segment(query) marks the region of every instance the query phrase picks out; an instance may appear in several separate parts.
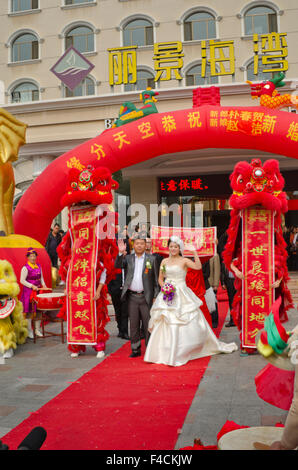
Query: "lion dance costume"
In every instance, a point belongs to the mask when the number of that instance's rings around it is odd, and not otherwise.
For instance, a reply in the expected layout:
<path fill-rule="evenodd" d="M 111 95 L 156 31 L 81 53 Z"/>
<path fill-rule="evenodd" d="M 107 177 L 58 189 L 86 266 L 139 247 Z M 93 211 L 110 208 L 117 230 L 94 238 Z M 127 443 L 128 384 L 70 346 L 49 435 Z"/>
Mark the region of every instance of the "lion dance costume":
<path fill-rule="evenodd" d="M 27 321 L 23 316 L 23 308 L 22 304 L 17 297 L 20 291 L 20 289 L 12 266 L 7 260 L 0 260 L 0 357 L 9 358 L 13 356 L 13 350 L 17 348 L 17 344 L 24 344 L 26 340 L 28 332 L 27 329 Z"/>
<path fill-rule="evenodd" d="M 87 345 L 92 345 L 101 358 L 104 354 L 105 346 L 110 334 L 104 329 L 109 320 L 107 305 L 107 285 L 115 276 L 117 272 L 114 267 L 115 259 L 118 253 L 115 237 L 116 214 L 111 205 L 113 199 L 112 189 L 118 189 L 118 183 L 112 179 L 110 171 L 103 167 L 94 168 L 89 165 L 85 170 L 70 169 L 66 191 L 61 201 L 62 207 L 69 206 L 69 225 L 68 230 L 57 250 L 61 263 L 59 274 L 66 283 L 66 289 L 67 295 L 59 316 L 67 319 L 67 336 L 68 348 L 74 357 L 84 351 Z M 99 284 L 101 288 L 99 299 L 95 298 Z"/>
<path fill-rule="evenodd" d="M 279 315 L 281 322 L 287 321 L 287 310 L 293 306 L 290 292 L 287 286 L 288 277 L 286 244 L 283 237 L 281 223 L 281 215 L 287 211 L 287 204 L 286 195 L 283 191 L 284 180 L 279 170 L 278 160 L 267 160 L 262 167 L 260 159 L 254 159 L 250 163 L 243 161 L 239 162 L 230 176 L 230 180 L 233 193 L 230 199 L 230 204 L 232 208 L 230 223 L 228 230 L 228 239 L 223 254 L 223 261 L 230 272 L 232 264 L 245 275 L 253 275 L 248 288 L 254 289 L 251 294 L 250 303 L 247 307 L 249 313 L 248 322 L 254 320 L 259 321 L 251 339 L 254 345 L 257 331 L 263 328 L 265 316 L 270 314 L 271 304 L 280 296 Z M 231 313 L 234 321 L 241 333 L 242 348 L 249 352 L 254 352 L 255 348 L 247 350 L 244 345 L 243 332 L 243 308 L 244 300 L 247 305 L 247 296 L 243 290 L 244 280 L 235 276 L 235 286 L 236 292 Z M 255 247 L 247 245 L 247 239 L 253 236 L 254 230 L 244 232 L 243 223 L 244 215 L 249 209 L 260 216 L 259 228 L 254 237 Z M 258 277 L 258 273 L 272 271 L 271 285 L 264 285 L 263 280 Z M 269 258 L 269 249 L 264 249 L 262 236 L 266 238 L 268 234 L 272 237 L 271 248 L 272 256 Z M 247 265 L 247 253 L 254 254 L 254 264 L 249 272 Z M 273 289 L 274 281 L 279 281 L 279 285 Z M 253 313 L 255 307 L 258 307 L 257 314 Z M 266 305 L 270 296 L 271 302 Z M 271 225 L 267 222 L 271 219 Z"/>

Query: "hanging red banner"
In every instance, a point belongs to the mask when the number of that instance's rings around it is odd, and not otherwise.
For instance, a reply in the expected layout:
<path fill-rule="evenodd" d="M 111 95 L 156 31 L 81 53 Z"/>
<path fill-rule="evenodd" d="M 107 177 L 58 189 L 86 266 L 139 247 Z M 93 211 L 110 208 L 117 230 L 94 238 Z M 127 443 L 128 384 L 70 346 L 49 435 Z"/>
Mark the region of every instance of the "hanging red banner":
<path fill-rule="evenodd" d="M 98 245 L 96 235 L 96 228 L 97 218 L 95 212 L 97 207 L 93 206 L 78 206 L 70 209 L 70 231 L 72 242 L 72 248 L 73 254 L 68 271 L 67 282 L 67 290 L 68 294 L 67 303 L 67 318 L 68 322 L 67 337 L 67 343 L 72 344 L 92 345 L 96 344 L 97 330 L 96 305 L 94 298 L 96 286 L 96 277 L 97 255 Z"/>
<path fill-rule="evenodd" d="M 265 209 L 261 207 L 254 206 L 244 210 L 242 216 L 243 241 L 242 258 L 243 273 L 245 277 L 242 283 L 243 294 L 242 311 L 242 339 L 243 347 L 250 348 L 255 348 L 255 338 L 258 332 L 264 328 L 264 324 L 265 316 L 269 314 L 271 306 L 274 301 L 274 290 L 271 286 L 274 281 L 274 218 L 273 211 Z"/>
<path fill-rule="evenodd" d="M 200 228 L 174 227 L 153 226 L 151 228 L 152 251 L 165 255 L 169 255 L 168 244 L 169 238 L 173 235 L 180 237 L 184 244 L 190 244 L 194 245 L 199 257 L 213 257 L 216 253 L 216 247 L 217 227 Z M 193 256 L 193 253 L 187 250 L 184 250 L 184 256 Z"/>

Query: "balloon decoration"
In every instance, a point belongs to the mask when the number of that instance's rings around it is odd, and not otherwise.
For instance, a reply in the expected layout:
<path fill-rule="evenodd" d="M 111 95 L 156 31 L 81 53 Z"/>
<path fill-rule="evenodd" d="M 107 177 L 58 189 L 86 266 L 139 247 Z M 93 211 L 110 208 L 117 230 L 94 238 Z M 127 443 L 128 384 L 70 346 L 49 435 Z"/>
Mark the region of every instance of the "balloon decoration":
<path fill-rule="evenodd" d="M 160 94 L 149 87 L 140 94 L 140 99 L 143 105 L 139 110 L 132 102 L 124 102 L 120 109 L 118 118 L 113 126 L 114 127 L 119 127 L 125 124 L 158 112 L 155 103 L 157 101 L 155 97 Z"/>
<path fill-rule="evenodd" d="M 281 72 L 272 79 L 258 84 L 256 84 L 250 81 L 247 81 L 251 88 L 251 96 L 256 99 L 260 99 L 260 105 L 273 109 L 277 109 L 285 107 L 294 107 L 298 108 L 298 96 L 288 94 L 280 95 L 275 89 L 286 85 L 283 81 L 285 74 Z"/>
<path fill-rule="evenodd" d="M 51 283 L 51 263 L 46 251 L 42 244 L 29 236 L 25 236 L 22 229 L 18 235 L 14 234 L 13 217 L 13 202 L 15 187 L 14 173 L 11 162 L 16 161 L 18 157 L 18 153 L 20 146 L 25 144 L 26 124 L 18 120 L 7 111 L 0 109 L 1 126 L 0 129 L 0 141 L 1 145 L 0 152 L 0 202 L 0 231 L 2 236 L 0 236 L 0 259 L 9 261 L 12 265 L 16 276 L 19 281 L 22 266 L 25 264 L 27 248 L 31 247 L 35 247 L 40 255 L 40 260 L 43 266 L 44 278 L 49 286 Z"/>
<path fill-rule="evenodd" d="M 106 130 L 96 137 L 65 153 L 49 165 L 27 190 L 17 205 L 14 215 L 15 232 L 35 238 L 44 245 L 52 220 L 62 209 L 60 201 L 65 188 L 69 169 L 74 168 L 82 170 L 90 164 L 95 167 L 102 166 L 109 168 L 112 173 L 121 169 L 164 154 L 183 152 L 206 148 L 231 148 L 252 149 L 284 155 L 297 159 L 298 125 L 298 115 L 271 109 L 262 106 L 232 107 L 206 104 L 188 109 L 152 114 L 140 118 L 123 126 Z"/>

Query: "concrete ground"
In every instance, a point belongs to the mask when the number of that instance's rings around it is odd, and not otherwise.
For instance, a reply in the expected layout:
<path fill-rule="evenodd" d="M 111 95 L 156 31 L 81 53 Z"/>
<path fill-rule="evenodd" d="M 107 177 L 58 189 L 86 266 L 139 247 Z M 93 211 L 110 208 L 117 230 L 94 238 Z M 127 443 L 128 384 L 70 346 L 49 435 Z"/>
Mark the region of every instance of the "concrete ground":
<path fill-rule="evenodd" d="M 176 449 L 193 444 L 194 438 L 200 438 L 205 445 L 216 445 L 216 435 L 226 420 L 234 420 L 237 424 L 250 426 L 273 425 L 279 421 L 285 422 L 286 412 L 265 403 L 258 397 L 255 390 L 254 377 L 267 363 L 258 355 L 241 358 L 238 351 L 232 354 L 213 356 L 210 360 L 209 365 L 196 393 L 176 443 Z M 0 364 L 0 438 L 38 409 L 61 392 L 104 359 L 97 359 L 95 351 L 91 348 L 87 349 L 87 353 L 78 359 L 71 358 L 67 350 L 66 344 L 62 344 L 59 337 L 38 338 L 36 345 L 32 340 L 27 340 L 26 344 L 19 347 L 12 359 L 6 359 L 4 364 Z M 111 321 L 107 328 L 111 336 L 107 344 L 106 356 L 112 353 L 123 345 L 124 341 L 117 337 L 117 327 L 113 313 L 114 308 L 110 307 Z M 235 341 L 239 345 L 239 333 L 237 328 L 224 328 L 221 333 L 220 340 L 227 342 Z M 289 312 L 290 320 L 287 325 L 287 330 L 294 326 L 298 323 L 298 313 L 296 309 Z M 51 324 L 46 328 L 52 331 L 59 331 L 59 324 Z"/>

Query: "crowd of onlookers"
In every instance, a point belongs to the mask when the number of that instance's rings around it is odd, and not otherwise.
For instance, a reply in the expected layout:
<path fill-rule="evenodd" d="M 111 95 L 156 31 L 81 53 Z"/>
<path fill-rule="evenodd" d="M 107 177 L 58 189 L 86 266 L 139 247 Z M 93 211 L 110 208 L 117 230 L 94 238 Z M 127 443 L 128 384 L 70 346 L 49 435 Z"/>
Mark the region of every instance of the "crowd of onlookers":
<path fill-rule="evenodd" d="M 293 226 L 288 228 L 286 227 L 283 228 L 283 235 L 287 246 L 288 258 L 287 263 L 289 272 L 290 271 L 298 271 L 298 228 L 297 226 Z"/>

